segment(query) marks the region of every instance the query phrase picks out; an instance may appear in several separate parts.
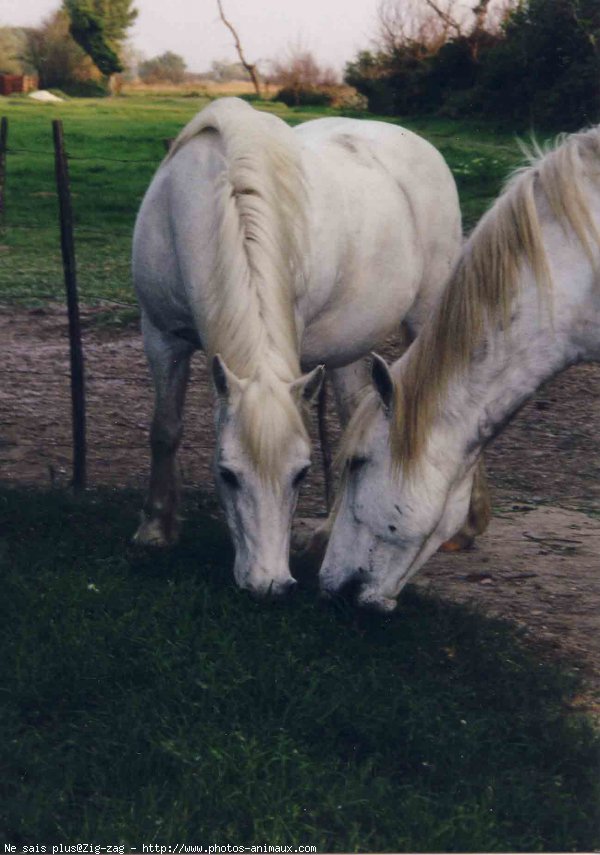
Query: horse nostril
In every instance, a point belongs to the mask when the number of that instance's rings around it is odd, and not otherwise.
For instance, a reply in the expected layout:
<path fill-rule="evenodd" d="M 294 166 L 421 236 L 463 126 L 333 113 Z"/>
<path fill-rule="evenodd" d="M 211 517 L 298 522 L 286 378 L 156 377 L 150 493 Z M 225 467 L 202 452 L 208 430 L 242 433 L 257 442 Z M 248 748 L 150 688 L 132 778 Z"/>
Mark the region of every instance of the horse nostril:
<path fill-rule="evenodd" d="M 353 604 L 360 589 L 361 582 L 360 577 L 362 570 L 358 568 L 355 575 L 346 580 L 342 586 L 336 591 L 334 595 L 336 599 L 339 599 Z"/>

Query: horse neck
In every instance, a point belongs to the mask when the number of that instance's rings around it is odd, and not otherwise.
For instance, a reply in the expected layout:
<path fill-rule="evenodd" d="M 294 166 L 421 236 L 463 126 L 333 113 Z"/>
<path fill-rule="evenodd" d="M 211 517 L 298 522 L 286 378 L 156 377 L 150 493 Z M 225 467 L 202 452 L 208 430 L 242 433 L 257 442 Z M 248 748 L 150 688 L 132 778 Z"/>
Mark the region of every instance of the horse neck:
<path fill-rule="evenodd" d="M 578 361 L 600 359 L 599 344 L 600 307 L 596 299 L 596 318 L 594 322 L 594 299 L 586 284 L 577 282 L 577 275 L 566 284 L 567 288 L 554 289 L 552 295 L 542 296 L 530 273 L 526 272 L 512 309 L 510 322 L 504 330 L 496 325 L 475 350 L 466 368 L 450 381 L 441 402 L 439 418 L 433 428 L 430 440 L 431 445 L 453 470 L 469 468 L 483 449 L 502 429 L 543 383 L 562 370 Z"/>

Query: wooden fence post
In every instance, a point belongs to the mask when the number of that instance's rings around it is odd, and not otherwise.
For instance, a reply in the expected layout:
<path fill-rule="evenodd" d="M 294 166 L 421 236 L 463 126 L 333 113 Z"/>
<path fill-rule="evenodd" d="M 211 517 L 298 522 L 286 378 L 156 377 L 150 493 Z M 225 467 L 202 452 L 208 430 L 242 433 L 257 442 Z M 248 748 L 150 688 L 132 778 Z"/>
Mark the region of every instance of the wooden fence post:
<path fill-rule="evenodd" d="M 332 454 L 327 428 L 326 415 L 327 390 L 326 383 L 326 378 L 324 378 L 318 397 L 318 431 L 321 448 L 324 482 L 325 502 L 328 515 L 332 509 L 333 497 Z"/>
<path fill-rule="evenodd" d="M 0 216 L 3 216 L 5 212 L 5 193 L 6 171 L 6 155 L 8 132 L 8 120 L 5 116 L 0 119 Z"/>
<path fill-rule="evenodd" d="M 59 119 L 52 122 L 55 154 L 55 168 L 60 217 L 61 245 L 68 311 L 70 348 L 73 446 L 73 487 L 75 492 L 81 492 L 86 486 L 86 425 L 84 369 L 77 287 L 72 212 L 67 158 L 65 152 L 62 123 Z"/>

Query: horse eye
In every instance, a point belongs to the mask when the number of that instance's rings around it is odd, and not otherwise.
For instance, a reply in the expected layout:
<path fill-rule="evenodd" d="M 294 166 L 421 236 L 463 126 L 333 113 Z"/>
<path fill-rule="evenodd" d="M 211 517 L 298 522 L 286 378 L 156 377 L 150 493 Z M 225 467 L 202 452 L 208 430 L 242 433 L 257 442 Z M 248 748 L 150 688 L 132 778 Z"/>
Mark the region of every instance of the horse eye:
<path fill-rule="evenodd" d="M 348 465 L 348 469 L 350 473 L 354 473 L 362 467 L 367 461 L 365 457 L 358 456 L 354 456 L 349 460 Z"/>
<path fill-rule="evenodd" d="M 293 480 L 293 486 L 296 487 L 302 482 L 308 473 L 310 469 L 310 465 L 307 465 L 300 470 L 296 475 Z"/>
<path fill-rule="evenodd" d="M 224 483 L 231 487 L 236 489 L 240 487 L 240 483 L 238 478 L 235 473 L 231 470 L 225 467 L 220 467 L 219 472 L 220 476 Z"/>

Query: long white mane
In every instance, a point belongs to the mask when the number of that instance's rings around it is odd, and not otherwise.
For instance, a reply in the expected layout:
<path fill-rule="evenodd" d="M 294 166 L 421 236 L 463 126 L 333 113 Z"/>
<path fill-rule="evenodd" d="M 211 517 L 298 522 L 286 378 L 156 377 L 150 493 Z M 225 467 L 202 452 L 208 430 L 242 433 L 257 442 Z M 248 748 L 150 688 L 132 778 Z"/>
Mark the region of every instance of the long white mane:
<path fill-rule="evenodd" d="M 279 118 L 255 110 L 239 98 L 226 98 L 214 102 L 192 119 L 175 140 L 164 163 L 170 162 L 191 139 L 207 131 L 217 131 L 224 153 L 223 173 L 215 202 L 215 226 L 216 262 L 212 274 L 205 326 L 209 340 L 203 343 L 209 357 L 219 352 L 231 370 L 240 377 L 249 377 L 266 364 L 281 379 L 293 380 L 299 375 L 298 344 L 294 315 L 294 297 L 304 282 L 303 258 L 308 257 L 305 188 L 297 141 L 291 129 Z"/>
<path fill-rule="evenodd" d="M 237 406 L 242 435 L 251 458 L 265 478 L 275 474 L 285 458 L 289 443 L 295 435 L 307 436 L 302 414 L 289 394 L 288 384 L 300 376 L 299 343 L 294 311 L 295 301 L 306 286 L 305 259 L 309 258 L 306 192 L 298 142 L 290 128 L 279 118 L 255 110 L 239 98 L 226 98 L 214 102 L 192 119 L 175 140 L 164 163 L 170 162 L 187 142 L 206 132 L 218 133 L 223 153 L 223 172 L 215 191 L 214 245 L 217 251 L 207 293 L 202 293 L 202 306 L 194 309 L 202 313 L 203 347 L 210 360 L 218 352 L 230 370 L 245 383 Z"/>
<path fill-rule="evenodd" d="M 498 326 L 506 330 L 510 324 L 510 309 L 520 286 L 520 272 L 525 263 L 532 270 L 537 288 L 551 299 L 553 286 L 542 236 L 542 210 L 544 206 L 569 236 L 573 236 L 592 261 L 600 244 L 600 232 L 591 215 L 586 199 L 586 187 L 592 182 L 598 183 L 600 172 L 600 127 L 558 139 L 554 148 L 544 151 L 537 146 L 526 154 L 530 164 L 514 172 L 503 193 L 484 216 L 465 245 L 431 321 L 421 333 L 407 355 L 401 375 L 396 374 L 390 436 L 393 463 L 409 472 L 425 449 L 428 432 L 443 403 L 443 396 L 452 377 L 466 367 L 474 350 L 491 327 Z M 361 440 L 379 404 L 374 392 L 364 398 L 349 425 L 342 442 L 340 460 L 348 459 Z"/>

